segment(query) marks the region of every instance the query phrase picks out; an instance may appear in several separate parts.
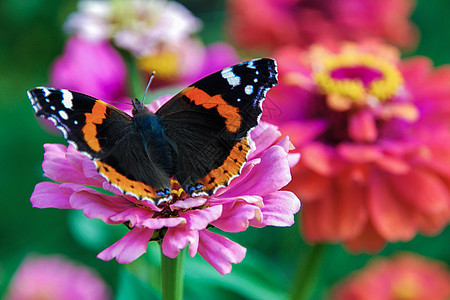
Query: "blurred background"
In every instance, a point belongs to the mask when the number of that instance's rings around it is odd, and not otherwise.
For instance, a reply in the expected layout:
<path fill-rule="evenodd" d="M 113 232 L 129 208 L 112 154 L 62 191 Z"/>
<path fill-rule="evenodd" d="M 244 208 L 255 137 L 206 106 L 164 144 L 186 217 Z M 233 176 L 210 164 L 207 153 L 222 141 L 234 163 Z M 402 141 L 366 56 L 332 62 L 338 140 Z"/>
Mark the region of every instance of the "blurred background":
<path fill-rule="evenodd" d="M 0 0 L 0 113 L 0 191 L 1 197 L 0 268 L 0 295 L 5 293 L 13 275 L 23 260 L 30 254 L 36 255 L 59 254 L 94 269 L 111 289 L 115 299 L 144 299 L 150 295 L 157 298 L 159 286 L 159 251 L 157 245 L 150 245 L 148 253 L 130 265 L 122 266 L 115 261 L 104 262 L 95 257 L 99 252 L 120 238 L 127 229 L 123 226 L 107 226 L 100 221 L 87 219 L 77 210 L 33 209 L 29 200 L 35 184 L 44 180 L 42 176 L 43 143 L 66 143 L 62 136 L 44 129 L 35 117 L 26 93 L 27 89 L 47 84 L 49 80 L 50 68 L 56 58 L 62 54 L 67 37 L 62 27 L 69 14 L 77 10 L 77 1 L 41 0 Z M 298 225 L 287 228 L 268 227 L 260 229 L 251 228 L 247 231 L 230 235 L 231 239 L 248 249 L 245 260 L 240 264 L 234 265 L 231 274 L 222 277 L 199 256 L 185 259 L 186 287 L 186 299 L 214 297 L 214 299 L 280 299 L 286 298 L 301 257 L 312 248 L 300 238 Z M 354 271 L 363 267 L 372 257 L 386 257 L 399 251 L 409 251 L 450 264 L 450 228 L 446 227 L 439 235 L 432 237 L 418 235 L 409 242 L 390 243 L 380 252 L 374 255 L 349 253 L 340 245 L 328 245 L 312 288 L 312 299 L 323 299 L 334 284 Z M 405 52 L 404 56 L 423 55 L 432 59 L 435 65 L 449 64 L 450 60 L 450 2 L 446 0 L 418 1 L 410 19 L 420 30 L 420 39 L 417 48 Z M 205 44 L 220 41 L 230 41 L 223 27 L 227 18 L 226 1 L 193 0 L 180 2 L 204 23 L 198 35 Z M 133 96 L 140 98 L 141 94 Z"/>

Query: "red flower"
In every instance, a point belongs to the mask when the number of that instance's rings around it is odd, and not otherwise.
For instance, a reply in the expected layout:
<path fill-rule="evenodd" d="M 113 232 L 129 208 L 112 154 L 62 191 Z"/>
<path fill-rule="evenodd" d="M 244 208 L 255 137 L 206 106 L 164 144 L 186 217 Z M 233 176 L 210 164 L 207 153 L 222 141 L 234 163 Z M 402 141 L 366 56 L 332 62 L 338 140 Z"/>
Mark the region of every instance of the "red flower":
<path fill-rule="evenodd" d="M 358 41 L 364 38 L 378 38 L 390 43 L 403 47 L 410 47 L 415 45 L 417 38 L 416 29 L 408 19 L 413 7 L 413 0 L 364 0 L 358 1 L 336 0 L 259 0 L 256 6 L 253 0 L 229 0 L 229 15 L 228 30 L 233 40 L 242 47 L 252 50 L 261 49 L 274 49 L 282 45 L 291 44 L 305 47 L 317 42 L 334 43 L 344 40 Z"/>
<path fill-rule="evenodd" d="M 441 262 L 429 260 L 417 255 L 410 253 L 402 253 L 390 259 L 378 259 L 371 262 L 368 266 L 352 275 L 351 277 L 337 285 L 332 294 L 332 299 L 339 300 L 417 300 L 425 299 L 442 300 L 450 299 L 450 273 L 447 267 Z"/>
<path fill-rule="evenodd" d="M 418 57 L 402 61 L 395 49 L 375 44 L 367 43 L 363 45 L 346 45 L 333 51 L 314 46 L 308 53 L 295 48 L 285 48 L 277 53 L 280 73 L 280 84 L 272 90 L 268 103 L 275 103 L 282 113 L 264 117 L 279 126 L 282 131 L 290 136 L 293 143 L 302 154 L 302 161 L 293 169 L 293 180 L 289 187 L 303 197 L 302 229 L 306 239 L 312 242 L 344 242 L 352 251 L 378 251 L 386 242 L 409 241 L 419 232 L 432 235 L 437 234 L 448 223 L 450 215 L 450 105 L 450 67 L 445 66 L 434 69 L 428 58 Z"/>

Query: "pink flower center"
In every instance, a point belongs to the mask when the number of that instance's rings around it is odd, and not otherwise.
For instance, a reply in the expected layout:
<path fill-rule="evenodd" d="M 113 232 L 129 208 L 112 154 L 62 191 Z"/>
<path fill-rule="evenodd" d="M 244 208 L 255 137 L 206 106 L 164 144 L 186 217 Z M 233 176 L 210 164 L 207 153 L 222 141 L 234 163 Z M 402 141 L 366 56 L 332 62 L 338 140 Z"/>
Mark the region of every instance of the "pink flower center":
<path fill-rule="evenodd" d="M 374 80 L 378 80 L 383 78 L 383 73 L 379 70 L 375 69 L 365 66 L 351 66 L 345 67 L 346 66 L 339 68 L 335 69 L 330 72 L 331 77 L 336 80 L 357 80 L 362 83 L 364 87 L 368 88 Z"/>
<path fill-rule="evenodd" d="M 348 49 L 336 54 L 322 51 L 313 56 L 312 63 L 313 71 L 312 75 L 317 87 L 314 111 L 314 116 L 327 122 L 327 129 L 319 138 L 322 142 L 333 145 L 348 141 L 359 142 L 375 142 L 379 136 L 383 134 L 386 122 L 396 119 L 408 122 L 416 121 L 419 113 L 415 105 L 403 99 L 402 90 L 403 77 L 396 66 L 384 58 Z M 399 133 L 401 128 L 397 128 Z"/>

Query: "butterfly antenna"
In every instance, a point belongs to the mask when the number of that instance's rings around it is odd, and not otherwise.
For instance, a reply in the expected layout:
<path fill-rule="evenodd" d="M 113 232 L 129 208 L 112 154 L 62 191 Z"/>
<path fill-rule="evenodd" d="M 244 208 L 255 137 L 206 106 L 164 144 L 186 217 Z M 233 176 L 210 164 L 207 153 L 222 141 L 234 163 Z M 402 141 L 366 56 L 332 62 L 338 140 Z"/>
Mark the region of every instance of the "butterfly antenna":
<path fill-rule="evenodd" d="M 144 103 L 145 101 L 146 96 L 151 83 L 155 75 L 155 71 L 153 71 L 150 77 L 147 85 L 145 90 L 142 102 Z"/>

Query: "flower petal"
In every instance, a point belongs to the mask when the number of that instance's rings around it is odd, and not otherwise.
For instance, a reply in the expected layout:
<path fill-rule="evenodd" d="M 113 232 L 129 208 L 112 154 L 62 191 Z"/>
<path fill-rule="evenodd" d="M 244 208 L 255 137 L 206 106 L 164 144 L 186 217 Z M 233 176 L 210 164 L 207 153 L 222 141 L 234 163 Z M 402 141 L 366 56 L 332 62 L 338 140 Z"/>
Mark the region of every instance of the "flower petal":
<path fill-rule="evenodd" d="M 188 230 L 200 230 L 204 229 L 212 222 L 216 220 L 221 216 L 222 210 L 222 205 L 217 205 L 203 209 L 195 210 L 191 210 L 184 212 L 179 213 L 181 217 L 186 219 L 186 226 Z"/>
<path fill-rule="evenodd" d="M 45 144 L 44 147 L 45 151 L 44 156 L 44 160 L 42 166 L 45 176 L 57 182 L 76 183 L 78 184 L 99 186 L 99 183 L 88 178 L 83 174 L 81 170 L 76 169 L 66 158 L 67 147 L 63 145 L 57 144 Z"/>
<path fill-rule="evenodd" d="M 201 230 L 199 233 L 199 240 L 198 253 L 217 270 L 220 274 L 224 275 L 230 273 L 232 268 L 231 263 L 240 263 L 244 259 L 246 252 L 245 248 L 223 236 L 206 230 Z"/>
<path fill-rule="evenodd" d="M 199 238 L 197 230 L 190 230 L 185 226 L 179 226 L 175 227 L 168 228 L 168 229 L 164 236 L 162 244 L 162 253 L 166 256 L 172 258 L 177 257 L 181 249 L 184 249 L 190 242 L 193 248 L 188 251 L 191 256 L 195 255 L 198 245 L 198 240 Z"/>
<path fill-rule="evenodd" d="M 120 223 L 129 222 L 131 227 L 139 227 L 143 226 L 143 222 L 148 219 L 152 218 L 154 214 L 154 212 L 145 209 L 141 207 L 131 207 L 131 208 L 124 210 L 122 208 L 122 211 L 115 215 L 110 218 L 112 221 Z"/>
<path fill-rule="evenodd" d="M 186 219 L 179 217 L 174 217 L 170 218 L 153 218 L 147 219 L 142 222 L 142 226 L 145 226 L 146 228 L 153 229 L 160 229 L 164 227 L 168 227 L 169 228 L 178 226 L 186 223 Z"/>
<path fill-rule="evenodd" d="M 345 245 L 351 252 L 358 253 L 362 252 L 375 253 L 379 252 L 385 246 L 386 242 L 384 238 L 380 235 L 370 222 L 368 222 L 365 227 L 358 236 L 345 241 Z"/>
<path fill-rule="evenodd" d="M 294 216 L 300 209 L 300 201 L 297 196 L 293 193 L 288 191 L 278 191 L 264 196 L 264 206 L 261 210 L 262 214 L 263 214 L 262 223 L 258 222 L 260 224 L 251 224 L 254 226 L 261 227 L 257 225 L 279 226 L 280 227 L 290 226 L 294 224 Z"/>
<path fill-rule="evenodd" d="M 153 234 L 153 230 L 145 228 L 134 228 L 118 241 L 98 254 L 97 258 L 107 261 L 116 258 L 117 262 L 122 264 L 126 264 L 130 263 L 135 260 L 139 257 L 146 252 L 149 241 Z"/>
<path fill-rule="evenodd" d="M 225 197 L 236 197 L 246 195 L 263 195 L 271 193 L 278 190 L 286 185 L 290 182 L 291 178 L 289 163 L 287 159 L 287 155 L 283 148 L 275 145 L 264 152 L 261 157 L 261 163 L 254 166 L 250 174 L 248 174 L 244 181 L 240 182 L 233 187 L 233 189 L 229 189 L 222 195 Z"/>
<path fill-rule="evenodd" d="M 69 188 L 65 188 L 59 184 L 51 182 L 41 182 L 36 185 L 32 194 L 30 200 L 33 206 L 37 208 L 52 208 L 67 209 L 71 208 L 69 201 L 70 197 L 74 191 Z"/>
<path fill-rule="evenodd" d="M 370 216 L 375 228 L 382 237 L 389 241 L 409 240 L 413 238 L 417 229 L 417 216 L 411 208 L 403 203 L 393 192 L 391 187 L 391 183 L 386 175 L 381 172 L 373 171 L 370 181 L 369 190 L 369 198 Z"/>
<path fill-rule="evenodd" d="M 70 202 L 71 208 L 75 209 L 82 210 L 84 215 L 89 218 L 97 218 L 103 221 L 108 224 L 119 224 L 124 222 L 120 220 L 116 221 L 111 219 L 111 217 L 119 213 L 132 207 L 132 204 L 122 197 L 108 196 L 100 193 L 93 190 L 88 190 L 88 188 L 83 189 L 85 190 L 81 190 L 72 194 L 70 198 Z"/>
<path fill-rule="evenodd" d="M 444 182 L 436 175 L 434 175 L 424 170 L 417 169 L 417 168 L 402 176 L 389 176 L 389 180 L 392 182 L 394 191 L 403 199 L 414 206 L 418 209 L 430 214 L 448 211 L 450 210 L 450 197 L 448 193 L 448 189 Z"/>
<path fill-rule="evenodd" d="M 336 153 L 335 148 L 317 142 L 313 142 L 299 149 L 302 154 L 302 161 L 301 163 L 315 172 L 325 176 L 329 176 L 334 174 L 339 171 L 342 166 L 342 160 Z"/>
<path fill-rule="evenodd" d="M 288 136 L 292 142 L 296 147 L 299 147 L 305 143 L 313 140 L 316 138 L 326 130 L 327 126 L 326 122 L 322 120 L 317 119 L 318 120 L 289 121 L 285 123 L 280 126 L 280 129 L 283 134 Z"/>
<path fill-rule="evenodd" d="M 261 215 L 260 207 L 254 205 L 248 204 L 244 202 L 237 202 L 235 203 L 229 203 L 224 206 L 224 211 L 219 219 L 211 223 L 214 226 L 224 231 L 229 232 L 239 232 L 243 231 L 247 229 L 249 225 L 249 220 L 253 219 Z"/>
<path fill-rule="evenodd" d="M 174 210 L 177 209 L 188 209 L 202 206 L 207 200 L 207 198 L 205 197 L 195 197 L 193 198 L 189 198 L 185 199 L 182 201 L 177 201 L 173 204 L 170 205 L 170 208 Z"/>
<path fill-rule="evenodd" d="M 349 177 L 345 174 L 342 174 L 341 180 L 334 181 L 330 188 L 320 201 L 307 202 L 303 202 L 303 211 L 302 216 L 303 230 L 307 239 L 314 242 L 321 241 L 339 241 L 354 238 L 360 234 L 367 222 L 368 216 L 366 209 L 366 194 L 365 187 L 346 179 Z"/>
<path fill-rule="evenodd" d="M 375 118 L 373 114 L 367 110 L 363 110 L 353 115 L 349 119 L 349 125 L 348 133 L 351 138 L 355 141 L 360 142 L 372 142 L 376 140 L 378 136 L 378 132 Z"/>
<path fill-rule="evenodd" d="M 259 156 L 275 142 L 281 135 L 281 134 L 277 127 L 274 125 L 261 121 L 251 132 L 250 136 L 255 145 L 255 149 L 249 156 L 249 160 Z"/>

